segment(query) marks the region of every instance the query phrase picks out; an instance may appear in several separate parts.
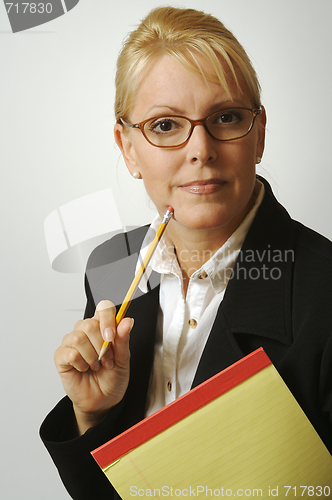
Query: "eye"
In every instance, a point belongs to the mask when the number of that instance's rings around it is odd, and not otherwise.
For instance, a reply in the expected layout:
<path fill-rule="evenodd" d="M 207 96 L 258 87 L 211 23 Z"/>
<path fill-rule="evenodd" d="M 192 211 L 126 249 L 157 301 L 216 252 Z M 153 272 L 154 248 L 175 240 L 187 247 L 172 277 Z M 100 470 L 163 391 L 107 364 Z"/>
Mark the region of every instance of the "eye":
<path fill-rule="evenodd" d="M 214 125 L 218 125 L 237 124 L 242 120 L 242 116 L 240 110 L 228 110 L 220 112 L 219 112 L 214 116 L 213 123 Z"/>
<path fill-rule="evenodd" d="M 177 132 L 182 129 L 182 125 L 179 120 L 178 120 L 174 117 L 164 117 L 162 118 L 154 119 L 150 122 L 148 122 L 148 128 L 150 132 L 157 134 L 168 134 L 172 133 Z"/>

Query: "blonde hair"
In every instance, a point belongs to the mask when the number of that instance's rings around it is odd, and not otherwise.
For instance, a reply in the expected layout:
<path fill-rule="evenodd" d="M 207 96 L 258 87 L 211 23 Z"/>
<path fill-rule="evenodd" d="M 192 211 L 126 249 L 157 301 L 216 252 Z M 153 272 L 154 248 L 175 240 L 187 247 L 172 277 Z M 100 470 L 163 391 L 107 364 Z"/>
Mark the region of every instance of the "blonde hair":
<path fill-rule="evenodd" d="M 220 59 L 226 62 L 240 91 L 241 91 L 236 74 L 235 69 L 239 71 L 247 84 L 254 109 L 260 107 L 260 87 L 256 73 L 244 49 L 230 31 L 217 19 L 211 15 L 192 9 L 184 9 L 169 7 L 163 7 L 152 10 L 136 29 L 128 34 L 118 58 L 115 82 L 116 87 L 115 104 L 115 116 L 118 122 L 119 118 L 129 119 L 129 113 L 135 101 L 143 73 L 152 62 L 163 55 L 171 56 L 190 71 L 201 75 L 206 80 L 219 82 L 230 97 L 230 92 L 226 77 Z M 216 79 L 204 74 L 194 54 L 202 55 L 211 65 L 217 75 Z"/>

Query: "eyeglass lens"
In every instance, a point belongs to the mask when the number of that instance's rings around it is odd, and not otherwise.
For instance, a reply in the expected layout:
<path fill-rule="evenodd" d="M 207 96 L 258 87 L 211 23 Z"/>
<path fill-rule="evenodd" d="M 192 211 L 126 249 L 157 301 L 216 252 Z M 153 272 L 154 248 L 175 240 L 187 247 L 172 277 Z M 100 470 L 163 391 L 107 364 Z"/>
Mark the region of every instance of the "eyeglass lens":
<path fill-rule="evenodd" d="M 219 111 L 207 118 L 205 125 L 212 136 L 217 139 L 226 141 L 242 137 L 249 132 L 252 125 L 254 117 L 252 111 L 246 109 L 236 108 L 227 110 Z M 186 141 L 191 131 L 192 125 L 188 119 L 177 116 L 162 116 L 164 117 L 154 118 L 146 122 L 144 126 L 144 132 L 149 141 L 156 146 L 178 146 Z"/>

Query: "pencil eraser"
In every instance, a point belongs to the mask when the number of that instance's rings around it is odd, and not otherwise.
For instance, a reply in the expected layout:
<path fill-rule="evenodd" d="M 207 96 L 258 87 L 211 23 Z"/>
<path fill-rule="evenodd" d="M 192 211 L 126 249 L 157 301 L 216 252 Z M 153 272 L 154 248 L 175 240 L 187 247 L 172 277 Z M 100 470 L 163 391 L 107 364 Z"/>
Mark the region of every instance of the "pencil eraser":
<path fill-rule="evenodd" d="M 173 213 L 174 213 L 174 209 L 170 206 L 168 206 L 167 209 L 169 211 Z"/>

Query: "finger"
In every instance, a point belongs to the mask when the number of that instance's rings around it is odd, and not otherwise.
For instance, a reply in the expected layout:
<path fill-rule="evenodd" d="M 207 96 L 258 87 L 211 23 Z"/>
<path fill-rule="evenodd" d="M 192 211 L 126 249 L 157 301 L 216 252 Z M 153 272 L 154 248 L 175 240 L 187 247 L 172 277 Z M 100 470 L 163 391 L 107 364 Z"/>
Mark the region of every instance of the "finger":
<path fill-rule="evenodd" d="M 80 372 L 84 372 L 89 369 L 89 365 L 83 358 L 76 349 L 68 347 L 60 347 L 55 353 L 54 359 L 57 370 L 59 374 L 62 374 L 72 370 L 73 368 Z"/>
<path fill-rule="evenodd" d="M 113 344 L 114 360 L 115 365 L 123 368 L 127 367 L 130 357 L 129 342 L 130 336 L 134 323 L 134 319 L 130 318 L 124 318 L 119 324 L 117 330 L 117 334 L 115 340 Z"/>
<path fill-rule="evenodd" d="M 103 366 L 108 369 L 113 369 L 115 365 L 114 356 L 114 341 L 109 343 L 107 348 L 102 357 L 103 358 L 100 358 L 100 354 L 102 350 L 102 349 L 99 350 L 99 354 L 98 359 L 100 364 L 101 361 L 102 366 Z"/>
<path fill-rule="evenodd" d="M 122 319 L 117 328 L 117 335 L 116 340 L 117 344 L 121 343 L 122 344 L 127 344 L 129 343 L 130 333 L 132 331 L 134 324 L 134 319 L 132 318 L 127 317 L 123 319 Z"/>
<path fill-rule="evenodd" d="M 92 319 L 87 319 L 78 321 L 75 325 L 75 330 L 69 335 L 75 335 L 76 329 L 79 331 L 83 331 L 86 335 L 94 348 L 97 354 L 100 353 L 104 341 L 101 335 L 100 328 L 100 324 L 98 320 L 94 318 L 90 318 Z M 108 349 L 105 355 L 105 360 L 113 357 L 112 349 Z M 67 340 L 63 340 L 68 344 L 66 345 L 71 345 L 71 336 Z M 94 366 L 97 367 L 97 365 Z"/>
<path fill-rule="evenodd" d="M 106 300 L 102 300 L 102 301 L 98 303 L 95 313 L 94 318 L 98 320 L 100 324 L 100 331 L 104 340 L 108 342 L 112 342 L 116 335 L 116 325 L 115 318 L 116 310 L 114 304 L 110 301 Z"/>
<path fill-rule="evenodd" d="M 111 370 L 115 367 L 115 363 L 113 350 L 111 346 L 113 344 L 110 344 L 110 346 L 107 351 L 103 356 L 101 359 L 101 362 L 104 367 L 109 370 Z"/>
<path fill-rule="evenodd" d="M 74 330 L 80 330 L 82 329 L 81 326 L 84 320 L 81 319 L 77 321 L 76 322 L 74 326 Z"/>
<path fill-rule="evenodd" d="M 97 353 L 99 352 L 101 347 L 103 343 L 103 339 L 100 332 L 100 325 L 97 319 L 92 318 L 90 319 L 81 320 L 75 324 L 75 328 L 73 332 L 69 336 L 65 336 L 63 342 L 70 346 L 73 341 L 79 340 L 74 337 L 77 332 L 84 332 L 90 342 L 94 348 Z"/>
<path fill-rule="evenodd" d="M 68 348 L 67 357 L 62 362 L 72 366 L 73 368 L 84 366 L 81 359 L 93 370 L 97 372 L 100 368 L 100 364 L 98 362 L 98 348 L 102 341 L 98 330 L 95 334 L 95 337 L 99 336 L 99 341 L 95 338 L 95 344 L 97 344 L 97 349 L 85 331 L 75 330 L 70 335 L 65 336 L 61 347 Z M 84 326 L 87 331 L 91 327 L 91 320 Z M 95 332 L 95 328 L 92 330 Z"/>

